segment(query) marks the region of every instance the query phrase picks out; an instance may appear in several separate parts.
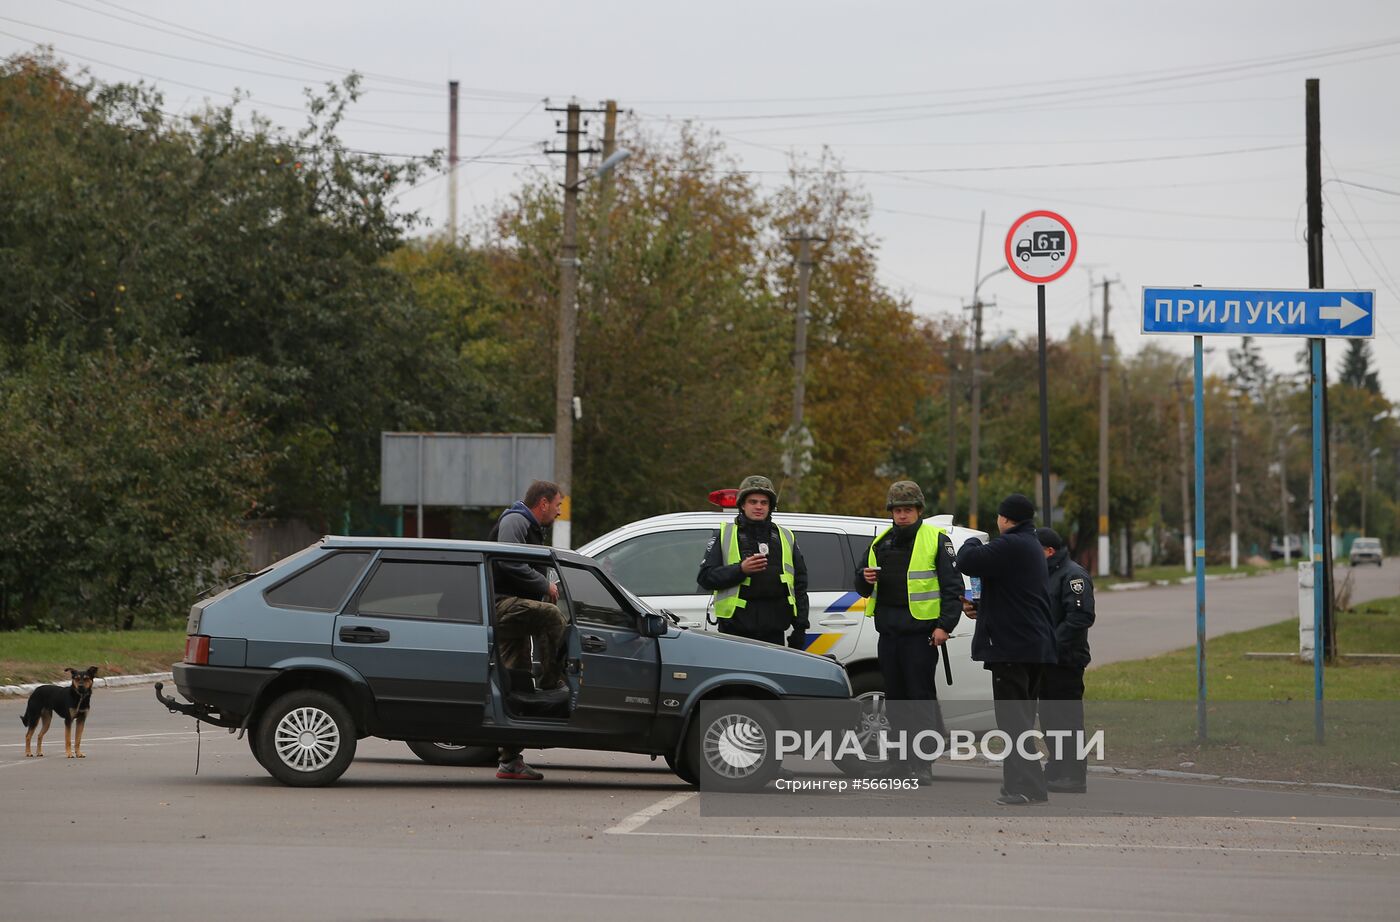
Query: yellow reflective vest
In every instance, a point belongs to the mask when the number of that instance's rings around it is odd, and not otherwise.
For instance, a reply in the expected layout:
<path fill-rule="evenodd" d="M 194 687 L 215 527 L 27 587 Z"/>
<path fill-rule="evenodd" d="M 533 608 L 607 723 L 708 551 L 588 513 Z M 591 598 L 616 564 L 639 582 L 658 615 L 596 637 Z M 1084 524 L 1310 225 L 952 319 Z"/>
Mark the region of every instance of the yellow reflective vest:
<path fill-rule="evenodd" d="M 793 547 L 794 539 L 791 531 L 779 525 L 782 563 L 781 581 L 786 588 L 793 619 L 797 619 L 797 606 L 795 594 L 795 568 L 793 560 Z M 716 591 L 713 596 L 715 618 L 720 619 L 730 619 L 738 609 L 746 606 L 746 601 L 740 597 L 740 587 L 751 585 L 751 578 L 746 577 L 741 583 L 729 588 Z M 722 528 L 720 537 L 726 566 L 741 563 L 738 541 L 738 526 L 733 522 L 728 522 Z"/>
<path fill-rule="evenodd" d="M 918 620 L 937 620 L 941 615 L 940 588 L 935 561 L 940 539 L 946 531 L 925 522 L 921 522 L 915 541 L 907 577 L 908 602 L 911 615 Z M 891 525 L 878 534 L 869 548 L 867 567 L 878 567 L 874 547 L 893 529 Z M 873 588 L 864 614 L 869 618 L 875 613 L 878 588 L 878 581 Z"/>

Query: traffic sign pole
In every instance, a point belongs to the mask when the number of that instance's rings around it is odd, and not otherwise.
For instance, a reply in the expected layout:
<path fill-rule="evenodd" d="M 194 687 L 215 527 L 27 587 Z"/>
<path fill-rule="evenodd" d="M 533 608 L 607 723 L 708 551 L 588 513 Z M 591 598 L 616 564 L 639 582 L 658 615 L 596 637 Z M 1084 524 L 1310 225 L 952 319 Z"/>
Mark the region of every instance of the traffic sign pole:
<path fill-rule="evenodd" d="M 1041 453 L 1041 480 L 1043 509 L 1041 518 L 1045 527 L 1053 527 L 1053 501 L 1050 491 L 1050 481 L 1048 405 L 1045 285 L 1040 283 L 1037 287 L 1038 316 L 1039 398 Z"/>
<path fill-rule="evenodd" d="M 1313 446 L 1313 544 L 1312 553 L 1314 602 L 1313 623 L 1314 698 L 1315 741 L 1320 744 L 1325 741 L 1323 713 L 1324 673 L 1323 623 L 1325 618 L 1326 592 L 1324 543 L 1327 539 L 1326 522 L 1321 501 L 1324 494 L 1324 404 L 1323 381 L 1324 377 L 1323 338 L 1310 339 L 1312 390 Z"/>
<path fill-rule="evenodd" d="M 1198 738 L 1204 741 L 1207 737 L 1205 636 L 1206 625 L 1205 546 L 1205 501 L 1204 403 L 1203 336 L 1197 335 L 1194 339 L 1195 519 L 1195 543 L 1196 633 L 1197 708 Z"/>
<path fill-rule="evenodd" d="M 1063 276 L 1074 263 L 1078 249 L 1077 235 L 1067 220 L 1052 211 L 1036 210 L 1023 215 L 1011 225 L 1004 242 L 1004 254 L 1008 266 L 1019 278 L 1037 285 L 1039 404 L 1041 447 L 1041 520 L 1046 527 L 1053 526 L 1053 501 L 1050 490 L 1050 463 L 1048 410 L 1046 300 L 1045 284 Z"/>

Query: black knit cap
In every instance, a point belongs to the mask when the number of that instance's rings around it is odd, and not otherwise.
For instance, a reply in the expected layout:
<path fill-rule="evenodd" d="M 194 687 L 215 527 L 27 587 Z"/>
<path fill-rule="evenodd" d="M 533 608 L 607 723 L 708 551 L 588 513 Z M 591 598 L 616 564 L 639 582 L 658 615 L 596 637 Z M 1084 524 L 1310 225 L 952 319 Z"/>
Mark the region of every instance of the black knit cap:
<path fill-rule="evenodd" d="M 1020 523 L 1032 520 L 1035 516 L 1035 507 L 1031 500 L 1023 494 L 1014 493 L 1007 496 L 1001 503 L 998 509 L 998 513 L 1012 522 Z"/>
<path fill-rule="evenodd" d="M 1061 550 L 1064 546 L 1064 541 L 1060 534 L 1052 528 L 1046 527 L 1041 527 L 1036 529 L 1036 536 L 1042 546 L 1057 551 Z"/>

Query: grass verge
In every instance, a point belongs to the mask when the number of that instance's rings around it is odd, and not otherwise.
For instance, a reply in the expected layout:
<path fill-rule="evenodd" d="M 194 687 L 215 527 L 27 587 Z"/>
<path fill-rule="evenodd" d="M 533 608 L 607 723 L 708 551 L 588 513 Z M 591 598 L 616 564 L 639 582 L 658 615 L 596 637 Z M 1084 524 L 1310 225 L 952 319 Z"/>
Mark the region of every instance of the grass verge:
<path fill-rule="evenodd" d="M 1247 659 L 1247 652 L 1285 652 L 1297 650 L 1297 620 L 1211 639 L 1207 644 L 1207 740 L 1197 740 L 1195 648 L 1191 647 L 1147 659 L 1112 664 L 1091 670 L 1086 679 L 1086 724 L 1105 730 L 1107 762 L 1120 766 L 1165 769 L 1280 780 L 1328 781 L 1400 789 L 1400 662 L 1347 660 L 1346 653 L 1400 653 L 1400 596 L 1362 604 L 1338 617 L 1339 664 L 1325 667 L 1324 685 L 1326 742 L 1320 746 L 1314 741 L 1314 667 L 1294 656 L 1286 659 Z"/>
<path fill-rule="evenodd" d="M 0 685 L 66 681 L 64 667 L 99 666 L 99 676 L 130 675 L 169 671 L 171 664 L 180 660 L 184 652 L 185 634 L 182 630 L 159 631 L 43 633 L 25 631 L 0 633 Z"/>

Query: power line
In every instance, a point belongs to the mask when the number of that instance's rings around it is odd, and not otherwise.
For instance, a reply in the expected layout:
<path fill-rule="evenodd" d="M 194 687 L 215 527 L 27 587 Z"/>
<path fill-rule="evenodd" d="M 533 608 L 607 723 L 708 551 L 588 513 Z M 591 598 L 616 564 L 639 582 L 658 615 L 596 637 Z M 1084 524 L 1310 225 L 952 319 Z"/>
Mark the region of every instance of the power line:
<path fill-rule="evenodd" d="M 217 68 L 272 79 L 277 79 L 295 82 L 302 85 L 318 82 L 317 78 L 278 73 L 199 59 L 141 47 L 33 23 L 1 15 L 0 20 L 57 34 L 121 49 L 160 57 L 181 62 Z M 441 95 L 420 92 L 380 88 L 376 92 L 398 95 L 423 96 Z"/>
<path fill-rule="evenodd" d="M 1323 185 L 1330 183 L 1335 183 L 1347 186 L 1351 186 L 1389 195 L 1394 196 L 1400 196 L 1400 191 L 1387 189 L 1333 177 L 1324 181 Z M 1329 165 L 1331 165 L 1330 156 L 1329 158 Z"/>
<path fill-rule="evenodd" d="M 962 88 L 884 93 L 805 97 L 701 99 L 643 99 L 635 101 L 642 105 L 703 104 L 727 105 L 738 104 L 762 104 L 784 102 L 852 101 L 876 99 L 910 98 L 924 96 L 945 96 L 958 93 L 989 92 L 1001 90 L 1016 90 L 1028 87 L 1043 90 L 1047 87 L 1098 81 L 1119 81 L 1119 86 L 1142 82 L 1192 78 L 1213 73 L 1298 62 L 1400 44 L 1400 37 L 1305 52 L 1298 52 L 1230 63 L 1225 65 L 1208 65 L 1129 72 L 1091 77 L 1066 78 Z"/>
<path fill-rule="evenodd" d="M 236 94 L 157 75 L 59 48 L 49 45 L 52 49 L 65 57 L 127 72 L 157 83 L 184 87 L 236 101 L 243 99 Z M 342 121 L 347 124 L 368 126 L 385 130 L 411 134 L 435 135 L 439 132 L 347 116 Z M 258 101 L 257 106 L 305 115 L 308 111 L 303 107 L 291 106 L 265 101 Z M 41 42 L 0 29 L 0 35 L 43 47 Z M 464 136 L 476 139 L 491 139 L 492 135 L 468 134 Z M 522 116 L 514 125 L 524 120 Z M 512 140 L 526 140 L 523 138 L 512 138 Z M 501 136 L 495 136 L 495 140 L 501 140 Z M 526 114 L 535 110 L 533 106 Z"/>
<path fill-rule="evenodd" d="M 100 4 L 191 34 L 168 33 L 193 41 L 197 35 L 215 41 L 216 46 L 262 58 L 307 66 L 344 73 L 351 69 L 267 49 L 254 45 L 186 26 L 105 0 L 95 0 Z M 483 99 L 497 99 L 519 101 L 539 98 L 540 94 L 517 91 L 500 91 L 477 88 L 467 88 L 468 94 L 482 94 Z M 438 89 L 438 83 L 373 72 L 364 71 L 365 76 L 378 80 L 429 89 Z M 168 31 L 89 8 L 69 0 L 60 0 L 73 6 L 156 31 Z"/>

